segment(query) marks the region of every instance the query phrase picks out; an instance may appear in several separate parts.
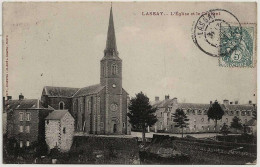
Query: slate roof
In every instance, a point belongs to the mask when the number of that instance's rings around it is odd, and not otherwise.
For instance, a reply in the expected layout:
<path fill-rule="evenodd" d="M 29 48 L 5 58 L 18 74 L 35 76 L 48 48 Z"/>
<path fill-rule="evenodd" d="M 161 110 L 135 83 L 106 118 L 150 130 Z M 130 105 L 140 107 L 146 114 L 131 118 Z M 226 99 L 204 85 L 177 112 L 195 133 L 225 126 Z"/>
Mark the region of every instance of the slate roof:
<path fill-rule="evenodd" d="M 178 108 L 183 108 L 187 109 L 191 108 L 196 109 L 208 109 L 210 106 L 210 104 L 206 104 L 194 103 L 178 103 Z"/>
<path fill-rule="evenodd" d="M 5 106 L 6 110 L 8 110 L 13 109 L 11 110 L 18 109 L 44 109 L 44 108 L 41 103 L 40 100 L 36 99 L 25 99 L 21 100 L 10 100 L 6 101 Z"/>
<path fill-rule="evenodd" d="M 50 120 L 58 120 L 62 119 L 64 115 L 69 111 L 67 110 L 55 110 L 49 114 L 45 119 Z"/>
<path fill-rule="evenodd" d="M 95 94 L 101 91 L 105 86 L 99 85 L 101 84 L 98 84 L 94 85 L 86 87 L 80 89 L 75 93 L 74 97 L 83 96 L 89 95 L 91 94 Z"/>
<path fill-rule="evenodd" d="M 225 105 L 226 109 L 234 111 L 239 110 L 254 110 L 254 106 L 252 105 L 243 105 L 235 104 L 233 105 Z"/>
<path fill-rule="evenodd" d="M 172 101 L 173 103 L 173 99 L 164 99 L 166 100 L 156 101 L 152 103 L 153 106 L 157 106 L 159 108 L 163 107 L 161 108 L 167 107 Z"/>
<path fill-rule="evenodd" d="M 45 95 L 51 96 L 64 97 L 71 97 L 80 89 L 78 88 L 62 87 L 44 86 L 46 87 L 44 87 Z"/>
<path fill-rule="evenodd" d="M 241 110 L 239 111 L 248 110 L 255 110 L 254 106 L 252 105 L 244 104 L 246 105 L 241 105 L 237 104 L 229 105 L 220 104 L 223 110 L 228 110 L 232 111 Z M 210 104 L 194 103 L 177 103 L 178 108 L 191 109 L 205 109 L 207 110 L 210 106 Z M 159 108 L 164 108 L 170 105 L 173 101 L 173 99 L 166 99 L 164 100 L 151 102 L 152 106 L 155 106 Z"/>

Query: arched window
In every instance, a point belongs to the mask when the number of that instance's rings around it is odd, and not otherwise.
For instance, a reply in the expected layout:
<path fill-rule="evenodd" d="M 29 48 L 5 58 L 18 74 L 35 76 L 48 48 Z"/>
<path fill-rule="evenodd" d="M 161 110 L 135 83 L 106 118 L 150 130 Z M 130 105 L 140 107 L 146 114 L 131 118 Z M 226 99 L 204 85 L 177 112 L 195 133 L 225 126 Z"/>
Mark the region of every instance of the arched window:
<path fill-rule="evenodd" d="M 114 64 L 112 66 L 112 74 L 115 75 L 117 74 L 117 66 L 118 65 Z"/>
<path fill-rule="evenodd" d="M 61 101 L 59 104 L 59 109 L 62 110 L 66 107 L 63 106 L 65 106 L 64 102 Z"/>

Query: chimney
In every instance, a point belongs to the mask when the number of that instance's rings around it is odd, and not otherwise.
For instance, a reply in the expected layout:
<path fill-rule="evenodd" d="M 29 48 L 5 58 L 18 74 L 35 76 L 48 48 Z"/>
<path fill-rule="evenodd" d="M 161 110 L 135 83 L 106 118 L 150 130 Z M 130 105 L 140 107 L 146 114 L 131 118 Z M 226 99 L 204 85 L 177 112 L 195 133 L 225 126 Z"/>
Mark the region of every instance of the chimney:
<path fill-rule="evenodd" d="M 238 103 L 238 101 L 235 101 L 236 106 Z"/>
<path fill-rule="evenodd" d="M 223 104 L 226 105 L 230 104 L 229 103 L 229 100 L 225 100 L 227 99 L 223 100 Z"/>
<path fill-rule="evenodd" d="M 23 97 L 22 92 L 19 96 L 19 100 L 23 100 L 24 99 L 24 95 Z"/>
<path fill-rule="evenodd" d="M 159 101 L 159 97 L 157 96 L 155 96 L 155 101 Z"/>
<path fill-rule="evenodd" d="M 12 100 L 12 96 L 7 96 L 7 100 Z"/>
<path fill-rule="evenodd" d="M 175 96 L 173 99 L 173 103 L 176 104 L 177 104 L 177 98 Z"/>
<path fill-rule="evenodd" d="M 249 102 L 250 106 L 252 103 L 252 101 L 250 99 Z"/>
<path fill-rule="evenodd" d="M 212 104 L 212 101 L 210 101 L 210 104 Z"/>
<path fill-rule="evenodd" d="M 167 100 L 171 97 L 169 95 L 165 95 L 165 100 Z"/>

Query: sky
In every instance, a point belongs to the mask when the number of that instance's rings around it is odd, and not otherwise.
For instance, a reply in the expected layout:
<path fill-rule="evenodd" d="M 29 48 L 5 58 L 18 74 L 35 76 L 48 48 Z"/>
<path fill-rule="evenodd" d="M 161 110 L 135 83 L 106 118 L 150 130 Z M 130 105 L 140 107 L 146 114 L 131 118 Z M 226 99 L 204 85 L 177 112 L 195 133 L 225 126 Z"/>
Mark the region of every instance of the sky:
<path fill-rule="evenodd" d="M 199 16 L 143 15 L 149 12 L 162 12 L 170 14 L 170 12 L 203 12 L 213 9 L 226 9 L 235 15 L 241 23 L 256 23 L 256 3 L 223 3 L 212 2 L 208 3 L 190 2 L 183 3 L 179 2 L 113 2 L 113 11 L 117 45 L 119 56 L 123 61 L 123 86 L 131 98 L 142 90 L 153 102 L 155 95 L 162 99 L 169 94 L 170 98 L 177 97 L 179 102 L 202 103 L 208 103 L 212 100 L 221 101 L 225 99 L 232 101 L 238 100 L 240 104 L 244 104 L 251 100 L 256 101 L 256 77 L 256 68 L 239 68 L 219 67 L 218 58 L 210 56 L 201 51 L 192 41 L 192 29 Z M 8 52 L 8 89 L 4 80 L 4 88 L 16 100 L 21 92 L 27 98 L 40 98 L 43 87 L 48 86 L 74 87 L 79 88 L 99 83 L 100 77 L 100 61 L 104 55 L 109 17 L 110 3 L 94 2 L 80 2 L 36 3 L 3 3 L 3 40 L 4 59 L 3 67 L 6 67 L 6 48 Z"/>

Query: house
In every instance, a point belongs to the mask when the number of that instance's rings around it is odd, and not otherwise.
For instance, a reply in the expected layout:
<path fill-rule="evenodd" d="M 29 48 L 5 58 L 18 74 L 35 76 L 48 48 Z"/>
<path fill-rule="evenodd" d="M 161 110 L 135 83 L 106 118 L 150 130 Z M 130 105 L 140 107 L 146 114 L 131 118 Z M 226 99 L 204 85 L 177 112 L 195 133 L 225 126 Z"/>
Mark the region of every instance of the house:
<path fill-rule="evenodd" d="M 164 100 L 159 100 L 159 97 L 155 97 L 155 101 L 151 104 L 159 109 L 155 112 L 158 120 L 154 126 L 150 128 L 153 131 L 158 132 L 162 131 L 163 132 L 180 133 L 181 129 L 175 127 L 175 123 L 172 116 L 176 111 L 176 109 L 182 109 L 186 114 L 189 120 L 189 127 L 184 129 L 184 133 L 188 133 L 215 132 L 215 124 L 213 120 L 208 120 L 207 112 L 212 102 L 207 104 L 197 103 L 179 103 L 176 98 L 170 99 L 169 95 L 167 95 Z M 225 122 L 229 127 L 232 121 L 235 116 L 239 118 L 242 124 L 246 123 L 253 117 L 252 112 L 256 110 L 255 104 L 253 104 L 250 100 L 248 104 L 238 104 L 238 100 L 234 103 L 228 100 L 224 100 L 220 105 L 224 111 L 224 114 L 221 120 L 219 120 L 216 129 L 218 132 L 222 127 Z"/>
<path fill-rule="evenodd" d="M 256 136 L 257 134 L 257 120 L 253 118 L 251 119 L 246 123 L 245 122 L 245 126 L 247 127 L 247 132 L 252 134 Z"/>
<path fill-rule="evenodd" d="M 112 8 L 111 6 L 106 45 L 103 57 L 100 62 L 100 77 L 100 83 L 93 85 L 80 88 L 45 86 L 43 89 L 41 99 L 45 108 L 49 105 L 58 110 L 68 110 L 75 119 L 75 130 L 78 132 L 83 132 L 87 134 L 131 134 L 131 127 L 127 116 L 129 99 L 129 95 L 122 86 L 122 62 L 117 48 L 113 17 Z M 87 71 L 92 69 L 83 69 Z"/>
<path fill-rule="evenodd" d="M 32 145 L 37 146 L 38 146 L 45 140 L 45 136 L 44 119 L 49 113 L 53 111 L 53 107 L 52 109 L 49 105 L 49 108 L 44 108 L 41 103 L 40 100 L 36 99 L 24 99 L 24 97 L 21 93 L 18 100 L 13 100 L 12 101 L 11 96 L 5 101 L 5 105 L 4 109 L 6 110 L 7 116 L 7 131 L 6 133 L 9 140 L 14 142 L 12 146 L 21 148 L 25 147 L 28 147 Z"/>
<path fill-rule="evenodd" d="M 49 150 L 54 148 L 57 147 L 61 152 L 65 152 L 69 151 L 71 146 L 73 142 L 74 130 L 74 119 L 68 111 L 69 110 L 54 110 L 53 112 L 48 115 L 45 119 L 45 134 L 46 142 L 48 146 Z"/>

